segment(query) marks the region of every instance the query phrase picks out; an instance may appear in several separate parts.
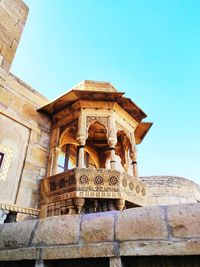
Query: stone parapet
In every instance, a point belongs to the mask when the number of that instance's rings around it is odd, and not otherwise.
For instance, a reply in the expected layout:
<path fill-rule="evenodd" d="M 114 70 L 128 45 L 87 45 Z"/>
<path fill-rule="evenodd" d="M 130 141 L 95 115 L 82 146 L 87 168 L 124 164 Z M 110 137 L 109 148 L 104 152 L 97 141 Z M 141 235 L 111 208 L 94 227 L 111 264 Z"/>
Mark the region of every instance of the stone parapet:
<path fill-rule="evenodd" d="M 56 216 L 40 220 L 28 221 L 6 224 L 0 226 L 0 261 L 5 261 L 31 259 L 36 259 L 41 260 L 104 257 L 137 256 L 168 255 L 200 255 L 200 204 L 181 204 L 168 206 L 137 208 L 121 211 L 113 211 L 109 212 L 80 215 L 70 215 Z"/>
<path fill-rule="evenodd" d="M 169 176 L 148 176 L 144 177 L 140 177 L 140 178 L 143 182 L 147 184 L 149 193 L 148 196 L 147 202 L 149 206 L 160 205 L 166 205 L 186 203 L 197 203 L 200 199 L 200 185 L 199 185 L 192 181 L 184 178 L 183 177 Z"/>

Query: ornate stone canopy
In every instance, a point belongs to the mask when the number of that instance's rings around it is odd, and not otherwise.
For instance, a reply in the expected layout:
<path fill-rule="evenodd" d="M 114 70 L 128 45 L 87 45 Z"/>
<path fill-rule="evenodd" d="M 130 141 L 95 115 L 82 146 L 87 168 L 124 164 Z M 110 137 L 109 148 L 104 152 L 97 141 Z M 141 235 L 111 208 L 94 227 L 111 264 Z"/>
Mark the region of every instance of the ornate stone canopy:
<path fill-rule="evenodd" d="M 68 213 L 100 211 L 116 209 L 120 210 L 125 208 L 145 205 L 147 186 L 138 179 L 136 144 L 142 143 L 141 142 L 153 123 L 142 122 L 146 115 L 132 100 L 123 96 L 124 93 L 118 92 L 110 83 L 104 82 L 84 81 L 62 96 L 38 110 L 49 115 L 52 121 L 52 125 L 47 177 L 42 180 L 41 187 L 41 217 Z"/>

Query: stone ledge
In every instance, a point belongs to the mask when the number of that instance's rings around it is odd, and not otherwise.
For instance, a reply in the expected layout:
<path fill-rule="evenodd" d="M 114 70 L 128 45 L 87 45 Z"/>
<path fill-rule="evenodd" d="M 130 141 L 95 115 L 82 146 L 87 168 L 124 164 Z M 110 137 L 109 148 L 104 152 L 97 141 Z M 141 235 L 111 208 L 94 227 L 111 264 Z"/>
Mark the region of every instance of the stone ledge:
<path fill-rule="evenodd" d="M 81 258 L 103 257 L 111 257 L 115 256 L 114 250 L 114 243 L 103 243 L 99 244 L 82 245 L 68 246 L 62 246 L 52 247 L 42 248 L 42 252 L 41 256 L 43 260 L 60 259 Z"/>
<path fill-rule="evenodd" d="M 120 256 L 154 256 L 152 255 L 166 256 L 181 255 L 179 256 L 188 255 L 199 255 L 200 253 L 200 239 L 196 240 L 186 240 L 176 241 L 172 240 L 158 241 L 139 241 L 125 242 L 120 244 Z"/>
<path fill-rule="evenodd" d="M 28 259 L 58 259 L 77 258 L 126 256 L 169 255 L 200 255 L 200 226 L 199 222 L 200 214 L 200 204 L 172 205 L 171 206 L 138 208 L 126 210 L 121 212 L 110 212 L 80 215 L 67 215 L 51 217 L 45 219 L 32 221 L 26 221 L 19 223 L 5 224 L 1 226 L 0 241 L 0 261 Z"/>
<path fill-rule="evenodd" d="M 172 233 L 175 238 L 188 238 L 200 236 L 200 204 L 195 204 L 197 205 L 191 204 L 185 204 L 181 205 L 176 205 L 168 206 L 167 208 L 169 224 L 171 228 Z"/>

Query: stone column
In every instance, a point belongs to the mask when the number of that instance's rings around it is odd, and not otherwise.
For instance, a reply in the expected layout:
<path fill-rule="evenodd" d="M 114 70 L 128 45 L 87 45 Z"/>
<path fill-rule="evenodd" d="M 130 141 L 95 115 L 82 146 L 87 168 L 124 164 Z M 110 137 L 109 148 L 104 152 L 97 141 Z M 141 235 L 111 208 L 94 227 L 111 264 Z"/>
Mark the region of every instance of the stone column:
<path fill-rule="evenodd" d="M 77 140 L 79 144 L 78 149 L 78 166 L 79 168 L 83 168 L 85 167 L 84 160 L 84 148 L 86 141 L 87 137 L 86 128 L 86 117 L 83 111 L 84 110 L 81 110 L 78 123 L 78 129 Z"/>
<path fill-rule="evenodd" d="M 132 150 L 130 155 L 131 157 L 133 169 L 133 175 L 134 177 L 138 177 L 138 173 L 137 160 L 137 150 L 136 146 L 134 132 L 132 135 L 131 142 Z"/>
<path fill-rule="evenodd" d="M 58 160 L 59 154 L 61 151 L 61 149 L 57 147 L 55 147 L 51 149 L 50 152 L 50 171 L 49 176 L 53 176 L 53 175 L 57 174 Z"/>
<path fill-rule="evenodd" d="M 108 142 L 110 149 L 110 159 L 111 159 L 110 163 L 110 167 L 111 169 L 115 169 L 115 162 L 116 164 L 115 157 L 115 146 L 117 142 L 117 137 L 115 125 L 115 121 L 113 115 L 112 115 L 108 117 Z"/>
<path fill-rule="evenodd" d="M 48 162 L 47 171 L 46 176 L 51 176 L 55 174 L 56 174 L 57 170 L 57 165 L 56 165 L 58 162 L 58 156 L 60 152 L 59 147 L 58 149 L 59 141 L 60 128 L 56 128 L 51 130 L 50 144 L 50 148 Z"/>
<path fill-rule="evenodd" d="M 122 262 L 121 257 L 112 257 L 111 259 L 110 257 L 110 260 L 109 264 L 110 262 L 109 266 L 112 267 L 123 267 L 123 266 Z"/>

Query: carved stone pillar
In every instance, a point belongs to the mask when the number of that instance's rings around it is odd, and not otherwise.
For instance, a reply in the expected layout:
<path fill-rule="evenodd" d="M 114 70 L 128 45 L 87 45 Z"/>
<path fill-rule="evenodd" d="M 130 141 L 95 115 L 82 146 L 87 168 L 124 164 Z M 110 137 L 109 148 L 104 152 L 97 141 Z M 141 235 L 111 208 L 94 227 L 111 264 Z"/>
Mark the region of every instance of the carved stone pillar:
<path fill-rule="evenodd" d="M 137 150 L 135 150 L 135 151 L 131 153 L 132 164 L 133 168 L 133 175 L 134 177 L 138 177 L 138 173 L 137 160 Z"/>
<path fill-rule="evenodd" d="M 131 140 L 131 142 L 132 150 L 130 155 L 131 157 L 133 169 L 133 175 L 134 177 L 138 177 L 138 173 L 137 160 L 137 150 L 136 146 L 134 132 L 131 137 L 132 137 Z"/>
<path fill-rule="evenodd" d="M 56 174 L 57 170 L 57 165 L 56 165 L 58 162 L 58 156 L 60 152 L 60 149 L 58 148 L 60 128 L 56 128 L 51 130 L 50 144 L 50 148 L 48 162 L 47 171 L 46 176 L 50 176 Z"/>
<path fill-rule="evenodd" d="M 115 162 L 115 146 L 117 142 L 117 138 L 115 125 L 115 121 L 113 116 L 111 116 L 113 115 L 109 116 L 108 121 L 108 142 L 110 149 L 110 167 L 111 169 L 115 169 L 116 165 L 115 167 L 116 160 Z"/>
<path fill-rule="evenodd" d="M 86 126 L 86 117 L 82 110 L 81 111 L 78 122 L 78 129 L 77 140 L 79 144 L 78 151 L 78 166 L 79 168 L 83 168 L 85 167 L 84 160 L 84 148 L 87 137 Z"/>
<path fill-rule="evenodd" d="M 59 153 L 61 152 L 61 149 L 57 147 L 55 147 L 51 149 L 50 152 L 51 159 L 49 160 L 51 160 L 50 167 L 50 174 L 48 175 L 52 176 L 56 174 L 57 174 L 58 162 Z"/>

